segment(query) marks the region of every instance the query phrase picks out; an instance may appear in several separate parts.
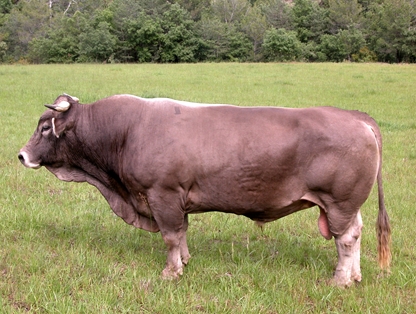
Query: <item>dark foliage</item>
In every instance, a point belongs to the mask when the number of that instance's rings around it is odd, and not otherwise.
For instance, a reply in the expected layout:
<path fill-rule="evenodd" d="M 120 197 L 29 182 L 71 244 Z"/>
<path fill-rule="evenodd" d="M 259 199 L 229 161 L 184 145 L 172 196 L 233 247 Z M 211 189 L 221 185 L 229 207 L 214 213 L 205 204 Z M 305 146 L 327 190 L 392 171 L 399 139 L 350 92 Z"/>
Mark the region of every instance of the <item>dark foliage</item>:
<path fill-rule="evenodd" d="M 416 62 L 416 2 L 412 0 L 214 0 L 178 0 L 174 1 L 156 0 L 55 0 L 51 1 L 41 0 L 24 1 L 0 0 L 0 62 L 15 62 L 21 60 L 36 63 L 109 62 L 151 62 L 164 63 L 216 61 L 317 61 L 341 62 L 345 60 L 357 62 Z"/>

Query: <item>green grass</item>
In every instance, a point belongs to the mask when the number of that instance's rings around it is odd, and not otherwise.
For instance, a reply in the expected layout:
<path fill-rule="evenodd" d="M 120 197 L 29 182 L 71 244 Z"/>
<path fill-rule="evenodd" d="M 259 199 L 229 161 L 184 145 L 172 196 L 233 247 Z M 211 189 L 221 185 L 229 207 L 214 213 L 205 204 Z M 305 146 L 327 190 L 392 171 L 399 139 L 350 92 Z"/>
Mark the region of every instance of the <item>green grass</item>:
<path fill-rule="evenodd" d="M 152 65 L 70 65 L 0 66 L 0 240 L 0 313 L 416 313 L 416 230 L 415 226 L 416 174 L 416 65 L 356 64 L 225 64 Z M 166 97 L 208 103 L 231 103 L 243 106 L 255 105 L 300 107 L 305 106 L 330 105 L 366 111 L 379 122 L 384 136 L 384 181 L 387 205 L 393 228 L 393 262 L 390 276 L 382 276 L 376 261 L 376 242 L 374 226 L 378 209 L 375 190 L 363 207 L 362 283 L 345 290 L 328 285 L 336 262 L 336 250 L 333 241 L 326 241 L 319 234 L 317 226 L 318 209 L 310 209 L 269 224 L 262 231 L 246 218 L 216 213 L 210 213 L 191 216 L 188 234 L 190 252 L 193 256 L 180 282 L 167 282 L 158 278 L 166 260 L 165 247 L 160 235 L 135 229 L 114 215 L 98 191 L 87 184 L 63 183 L 44 169 L 36 171 L 23 168 L 17 158 L 17 153 L 30 137 L 44 108 L 42 104 L 51 103 L 62 92 L 77 96 L 84 104 L 115 93 L 128 93 L 149 97 Z"/>

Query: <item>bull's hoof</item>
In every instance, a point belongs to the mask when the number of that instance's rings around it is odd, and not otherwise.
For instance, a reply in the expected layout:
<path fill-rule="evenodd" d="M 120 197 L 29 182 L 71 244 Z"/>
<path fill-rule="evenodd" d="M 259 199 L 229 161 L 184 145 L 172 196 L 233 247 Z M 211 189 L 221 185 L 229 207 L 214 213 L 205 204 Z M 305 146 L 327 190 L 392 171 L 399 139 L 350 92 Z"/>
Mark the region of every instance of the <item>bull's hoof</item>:
<path fill-rule="evenodd" d="M 340 271 L 336 271 L 333 278 L 332 277 L 331 283 L 332 285 L 345 288 L 352 286 L 356 282 L 360 283 L 362 279 L 361 272 L 358 272 L 350 274 Z"/>
<path fill-rule="evenodd" d="M 354 282 L 349 279 L 348 280 L 336 278 L 334 277 L 333 279 L 332 277 L 331 284 L 334 286 L 341 288 L 347 288 L 351 286 L 352 286 L 353 283 Z"/>
<path fill-rule="evenodd" d="M 183 273 L 183 269 L 182 268 L 175 270 L 174 270 L 171 268 L 166 267 L 162 272 L 161 277 L 164 280 L 178 280 Z"/>
<path fill-rule="evenodd" d="M 191 255 L 186 255 L 188 256 L 182 257 L 182 263 L 185 265 L 187 265 L 191 257 Z"/>
<path fill-rule="evenodd" d="M 351 279 L 356 282 L 360 283 L 362 279 L 362 277 L 361 273 L 355 273 L 357 274 L 352 274 Z"/>

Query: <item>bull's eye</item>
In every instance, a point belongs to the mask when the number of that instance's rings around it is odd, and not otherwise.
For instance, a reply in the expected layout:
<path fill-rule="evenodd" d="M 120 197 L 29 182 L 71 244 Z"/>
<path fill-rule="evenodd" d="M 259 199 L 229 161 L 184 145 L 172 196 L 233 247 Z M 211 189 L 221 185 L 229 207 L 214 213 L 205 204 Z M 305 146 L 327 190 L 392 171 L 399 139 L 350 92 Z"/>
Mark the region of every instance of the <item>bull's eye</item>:
<path fill-rule="evenodd" d="M 47 125 L 43 125 L 41 131 L 43 132 L 47 131 L 51 129 L 51 126 Z"/>

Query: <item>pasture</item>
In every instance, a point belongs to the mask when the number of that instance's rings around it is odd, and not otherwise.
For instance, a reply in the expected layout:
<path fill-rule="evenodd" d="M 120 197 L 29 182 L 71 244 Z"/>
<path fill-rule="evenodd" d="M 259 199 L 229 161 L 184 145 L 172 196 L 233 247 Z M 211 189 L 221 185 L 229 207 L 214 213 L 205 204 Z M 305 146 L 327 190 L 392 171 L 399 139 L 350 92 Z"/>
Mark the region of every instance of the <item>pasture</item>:
<path fill-rule="evenodd" d="M 416 65 L 358 64 L 224 64 L 155 65 L 27 65 L 0 66 L 0 313 L 283 313 L 416 313 L 416 214 Z M 79 97 L 81 103 L 88 103 L 113 94 L 128 93 L 146 97 L 165 97 L 205 103 L 230 103 L 243 106 L 255 105 L 300 107 L 326 105 L 368 112 L 379 123 L 384 138 L 384 161 L 383 172 L 386 204 L 392 227 L 393 255 L 391 274 L 382 274 L 377 263 L 375 224 L 378 210 L 376 188 L 362 208 L 364 225 L 361 252 L 362 282 L 345 290 L 328 285 L 336 263 L 336 244 L 321 237 L 317 228 L 318 208 L 305 210 L 266 225 L 262 231 L 247 218 L 217 213 L 209 213 L 190 216 L 188 243 L 192 257 L 180 281 L 164 281 L 159 278 L 166 259 L 165 246 L 159 233 L 155 234 L 133 228 L 114 215 L 104 199 L 96 189 L 87 184 L 61 182 L 45 169 L 33 170 L 24 168 L 17 158 L 18 151 L 30 138 L 46 103 L 51 103 L 63 92 Z"/>

